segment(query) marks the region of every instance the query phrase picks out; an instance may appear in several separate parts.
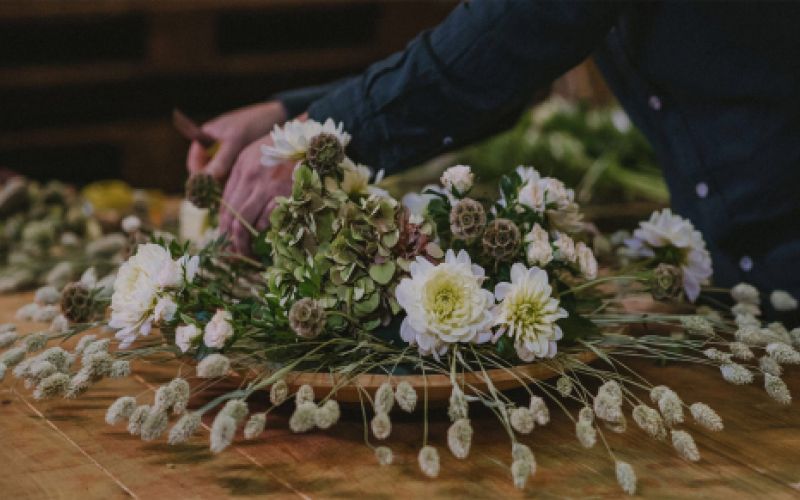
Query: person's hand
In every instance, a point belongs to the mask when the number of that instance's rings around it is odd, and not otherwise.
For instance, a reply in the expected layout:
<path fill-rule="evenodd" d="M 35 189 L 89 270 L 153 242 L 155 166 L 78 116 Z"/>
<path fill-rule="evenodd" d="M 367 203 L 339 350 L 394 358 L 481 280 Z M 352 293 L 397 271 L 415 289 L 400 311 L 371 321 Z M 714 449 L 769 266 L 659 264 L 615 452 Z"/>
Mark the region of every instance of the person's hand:
<path fill-rule="evenodd" d="M 215 138 L 219 143 L 219 148 L 213 158 L 209 158 L 205 149 L 197 140 L 191 143 L 187 156 L 187 169 L 192 173 L 203 170 L 209 173 L 219 180 L 223 180 L 229 174 L 237 159 L 246 147 L 254 141 L 268 133 L 277 124 L 282 124 L 287 118 L 285 109 L 279 101 L 271 101 L 237 109 L 224 114 L 202 125 L 202 130 Z"/>
<path fill-rule="evenodd" d="M 238 155 L 230 178 L 225 186 L 220 214 L 219 228 L 223 234 L 228 234 L 235 252 L 245 254 L 250 253 L 251 232 L 240 218 L 260 232 L 269 226 L 269 215 L 276 204 L 275 197 L 290 195 L 292 184 L 292 174 L 295 164 L 294 160 L 270 167 L 266 167 L 261 164 L 261 145 L 272 145 L 271 137 L 267 135 L 251 143 Z"/>

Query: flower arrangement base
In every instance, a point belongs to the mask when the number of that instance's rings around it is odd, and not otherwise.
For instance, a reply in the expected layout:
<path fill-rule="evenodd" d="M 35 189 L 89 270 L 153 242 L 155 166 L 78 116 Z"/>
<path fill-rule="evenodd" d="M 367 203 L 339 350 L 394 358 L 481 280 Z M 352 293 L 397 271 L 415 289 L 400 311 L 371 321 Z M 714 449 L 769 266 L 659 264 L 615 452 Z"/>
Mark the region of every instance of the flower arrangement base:
<path fill-rule="evenodd" d="M 302 385 L 310 385 L 314 390 L 315 398 L 323 398 L 333 391 L 336 399 L 339 403 L 359 403 L 363 397 L 364 391 L 371 395 L 385 382 L 395 385 L 402 381 L 410 383 L 422 399 L 427 384 L 427 395 L 429 402 L 448 401 L 452 391 L 452 384 L 448 376 L 440 374 L 416 374 L 404 375 L 364 374 L 349 378 L 343 375 L 297 371 L 289 373 L 284 379 L 293 393 Z M 558 363 L 535 362 L 520 365 L 507 369 L 487 369 L 485 373 L 495 388 L 502 391 L 511 390 L 531 383 L 532 380 L 546 380 L 560 375 L 557 370 Z M 456 375 L 460 386 L 463 383 L 465 393 L 470 394 L 476 390 L 488 393 L 488 382 L 482 372 L 477 372 Z M 597 359 L 597 355 L 589 350 L 573 355 L 570 362 L 591 363 Z"/>

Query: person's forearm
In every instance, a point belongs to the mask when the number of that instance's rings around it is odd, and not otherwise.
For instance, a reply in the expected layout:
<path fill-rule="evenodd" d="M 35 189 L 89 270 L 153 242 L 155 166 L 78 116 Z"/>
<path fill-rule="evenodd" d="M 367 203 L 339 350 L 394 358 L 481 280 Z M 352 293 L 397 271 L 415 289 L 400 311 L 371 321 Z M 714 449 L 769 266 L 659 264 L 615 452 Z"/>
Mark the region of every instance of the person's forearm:
<path fill-rule="evenodd" d="M 511 124 L 536 91 L 585 58 L 599 45 L 625 5 L 621 3 L 525 1 L 513 0 L 474 0 L 461 5 L 437 28 L 416 38 L 406 49 L 370 67 L 365 73 L 338 86 L 310 105 L 309 116 L 319 121 L 329 117 L 342 122 L 353 137 L 347 152 L 356 160 L 391 172 L 417 163 L 449 149 L 469 143 Z"/>

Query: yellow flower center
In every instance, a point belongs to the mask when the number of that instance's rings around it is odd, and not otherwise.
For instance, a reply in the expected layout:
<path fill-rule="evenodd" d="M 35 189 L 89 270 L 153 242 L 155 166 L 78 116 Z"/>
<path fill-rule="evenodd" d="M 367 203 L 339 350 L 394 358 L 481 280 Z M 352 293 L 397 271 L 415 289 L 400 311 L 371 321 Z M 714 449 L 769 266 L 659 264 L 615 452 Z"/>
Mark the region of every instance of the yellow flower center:
<path fill-rule="evenodd" d="M 538 324 L 541 313 L 541 308 L 539 303 L 534 303 L 526 301 L 522 301 L 511 305 L 509 317 L 510 322 L 520 328 L 527 328 Z"/>
<path fill-rule="evenodd" d="M 430 281 L 425 294 L 428 298 L 427 303 L 427 308 L 430 314 L 440 322 L 446 322 L 451 319 L 458 309 L 462 307 L 465 299 L 464 295 L 463 284 L 453 277 L 444 275 L 439 275 Z"/>

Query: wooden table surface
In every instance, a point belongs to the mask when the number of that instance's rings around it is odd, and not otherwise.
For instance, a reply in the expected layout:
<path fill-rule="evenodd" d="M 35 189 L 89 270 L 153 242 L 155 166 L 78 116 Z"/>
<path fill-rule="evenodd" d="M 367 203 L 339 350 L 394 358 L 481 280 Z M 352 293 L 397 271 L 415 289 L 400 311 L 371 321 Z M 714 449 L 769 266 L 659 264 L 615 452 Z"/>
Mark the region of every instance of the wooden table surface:
<path fill-rule="evenodd" d="M 394 431 L 386 443 L 395 451 L 395 465 L 378 467 L 371 451 L 364 445 L 360 409 L 347 410 L 335 429 L 294 436 L 286 427 L 287 412 L 270 417 L 265 434 L 256 441 L 237 440 L 231 448 L 214 457 L 207 449 L 208 429 L 203 429 L 186 445 L 170 446 L 164 441 L 146 443 L 126 433 L 124 426 L 108 427 L 104 422 L 105 409 L 119 395 L 139 395 L 142 402 L 150 402 L 154 388 L 175 375 L 178 363 L 156 367 L 140 367 L 132 378 L 102 381 L 80 399 L 35 402 L 23 385 L 8 375 L 0 387 L 0 498 L 215 498 L 231 496 L 290 498 L 497 498 L 525 496 L 547 498 L 620 497 L 621 491 L 615 482 L 613 465 L 600 444 L 587 451 L 575 441 L 572 422 L 552 408 L 552 422 L 524 438 L 536 455 L 539 468 L 523 493 L 513 489 L 509 471 L 510 447 L 506 436 L 494 419 L 483 414 L 473 418 L 475 437 L 469 460 L 456 460 L 446 448 L 446 410 L 432 412 L 431 440 L 442 456 L 442 472 L 437 480 L 426 479 L 417 469 L 416 454 L 421 442 L 421 411 L 405 417 L 393 412 Z M 715 408 L 725 421 L 725 431 L 713 434 L 689 424 L 703 458 L 696 464 L 679 459 L 669 444 L 651 441 L 633 423 L 625 434 L 606 435 L 619 458 L 632 463 L 638 475 L 640 496 L 656 498 L 800 498 L 800 409 L 797 404 L 784 408 L 771 401 L 760 386 L 734 387 L 722 381 L 715 369 L 676 365 L 664 367 L 637 361 L 634 366 L 653 383 L 667 383 L 689 402 L 703 401 Z M 30 300 L 31 294 L 0 297 L 0 322 L 12 321 L 17 308 Z M 785 378 L 795 394 L 800 395 L 800 370 L 793 367 Z M 21 324 L 20 332 L 34 331 L 43 325 Z"/>

